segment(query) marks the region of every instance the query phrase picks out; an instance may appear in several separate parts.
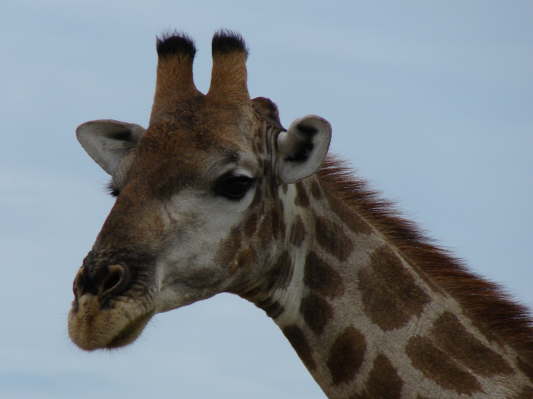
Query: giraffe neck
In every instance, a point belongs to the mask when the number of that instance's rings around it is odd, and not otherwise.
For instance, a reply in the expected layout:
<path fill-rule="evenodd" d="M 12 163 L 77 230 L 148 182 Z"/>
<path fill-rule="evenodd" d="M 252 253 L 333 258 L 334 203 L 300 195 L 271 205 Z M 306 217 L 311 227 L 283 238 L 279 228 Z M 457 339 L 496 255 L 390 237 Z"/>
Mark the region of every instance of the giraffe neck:
<path fill-rule="evenodd" d="M 272 272 L 278 279 L 270 279 L 266 290 L 256 290 L 250 297 L 274 319 L 316 381 L 330 398 L 389 398 L 442 397 L 451 398 L 467 395 L 474 397 L 507 397 L 511 394 L 533 394 L 531 375 L 527 377 L 514 351 L 469 318 L 457 301 L 408 260 L 398 248 L 387 241 L 386 237 L 341 201 L 326 191 L 318 178 L 314 177 L 288 187 L 282 194 L 283 216 L 287 223 L 284 250 Z"/>

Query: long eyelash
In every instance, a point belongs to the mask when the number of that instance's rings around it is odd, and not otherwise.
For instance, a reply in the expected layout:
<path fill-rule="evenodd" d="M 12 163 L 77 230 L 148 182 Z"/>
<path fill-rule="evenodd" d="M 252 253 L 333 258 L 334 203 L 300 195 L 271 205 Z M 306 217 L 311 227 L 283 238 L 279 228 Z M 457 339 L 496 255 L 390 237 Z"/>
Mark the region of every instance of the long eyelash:
<path fill-rule="evenodd" d="M 114 186 L 113 182 L 111 180 L 106 186 L 106 190 L 111 196 L 116 197 L 120 194 L 120 190 Z"/>

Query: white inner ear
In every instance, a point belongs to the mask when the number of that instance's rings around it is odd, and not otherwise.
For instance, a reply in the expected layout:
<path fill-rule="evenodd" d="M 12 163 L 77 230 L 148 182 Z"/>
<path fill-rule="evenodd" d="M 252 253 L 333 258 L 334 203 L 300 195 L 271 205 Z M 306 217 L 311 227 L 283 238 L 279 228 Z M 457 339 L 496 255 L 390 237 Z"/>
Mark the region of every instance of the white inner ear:
<path fill-rule="evenodd" d="M 96 120 L 81 124 L 76 130 L 77 138 L 84 149 L 108 174 L 113 175 L 117 169 L 121 161 L 130 150 L 135 147 L 146 130 L 139 125 L 113 120 Z"/>
<path fill-rule="evenodd" d="M 283 132 L 279 134 L 277 142 L 278 146 L 278 172 L 282 181 L 286 183 L 293 183 L 313 174 L 319 169 L 327 154 L 331 138 L 331 126 L 327 120 L 315 115 L 308 115 L 293 122 L 287 132 Z"/>

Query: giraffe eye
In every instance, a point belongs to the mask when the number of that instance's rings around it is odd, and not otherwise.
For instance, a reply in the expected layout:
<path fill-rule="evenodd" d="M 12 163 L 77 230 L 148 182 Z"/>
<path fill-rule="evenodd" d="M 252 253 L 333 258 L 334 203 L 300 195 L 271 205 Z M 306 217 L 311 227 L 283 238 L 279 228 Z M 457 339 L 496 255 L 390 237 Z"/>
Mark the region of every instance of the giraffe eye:
<path fill-rule="evenodd" d="M 220 195 L 232 200 L 239 200 L 243 198 L 249 189 L 254 185 L 255 179 L 244 175 L 240 175 L 226 174 L 219 178 L 216 182 L 214 187 L 214 191 L 216 195 Z"/>

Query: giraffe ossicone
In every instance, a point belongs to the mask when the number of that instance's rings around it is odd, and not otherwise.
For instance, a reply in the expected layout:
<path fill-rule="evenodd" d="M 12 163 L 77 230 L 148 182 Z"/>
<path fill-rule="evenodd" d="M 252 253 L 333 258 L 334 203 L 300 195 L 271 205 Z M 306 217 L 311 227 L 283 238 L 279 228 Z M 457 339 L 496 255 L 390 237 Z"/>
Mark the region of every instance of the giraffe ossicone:
<path fill-rule="evenodd" d="M 312 115 L 296 120 L 286 131 L 282 126 L 275 103 L 265 97 L 250 98 L 247 87 L 246 46 L 240 35 L 222 30 L 212 38 L 213 65 L 210 88 L 205 95 L 194 86 L 192 66 L 196 50 L 191 38 L 182 34 L 167 35 L 157 40 L 158 63 L 155 95 L 148 128 L 113 120 L 90 121 L 79 126 L 76 132 L 83 149 L 111 176 L 111 189 L 117 200 L 74 280 L 74 300 L 67 320 L 69 334 L 74 343 L 84 350 L 121 347 L 135 341 L 153 315 L 228 291 L 254 302 L 274 320 L 328 398 L 533 398 L 533 332 L 527 310 L 506 298 L 496 286 L 469 273 L 458 260 L 433 245 L 375 195 L 340 162 L 327 157 L 332 128 L 325 119 Z"/>

